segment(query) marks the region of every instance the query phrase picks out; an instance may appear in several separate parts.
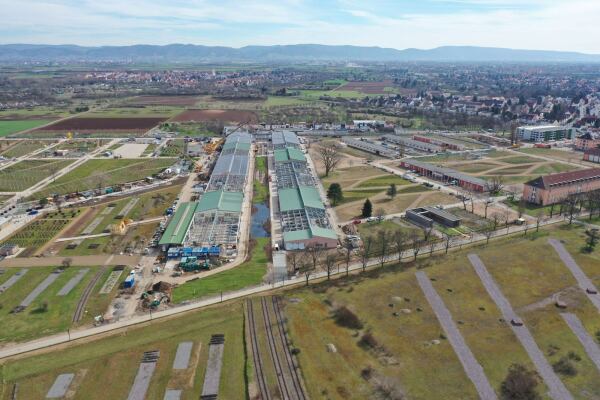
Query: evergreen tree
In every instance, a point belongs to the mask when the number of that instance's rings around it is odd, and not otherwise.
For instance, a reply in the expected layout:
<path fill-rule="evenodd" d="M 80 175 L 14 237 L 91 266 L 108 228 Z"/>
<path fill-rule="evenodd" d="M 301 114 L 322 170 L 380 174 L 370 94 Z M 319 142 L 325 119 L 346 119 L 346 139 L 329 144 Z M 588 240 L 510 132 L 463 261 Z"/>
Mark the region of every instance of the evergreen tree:
<path fill-rule="evenodd" d="M 393 182 L 388 189 L 387 192 L 387 196 L 391 198 L 392 199 L 396 196 L 397 192 L 397 189 L 395 184 Z"/>
<path fill-rule="evenodd" d="M 327 197 L 335 207 L 339 202 L 343 200 L 343 194 L 342 189 L 339 183 L 332 183 L 329 187 L 327 193 Z"/>
<path fill-rule="evenodd" d="M 362 217 L 364 218 L 368 218 L 372 216 L 372 204 L 368 198 L 364 203 L 362 210 Z"/>

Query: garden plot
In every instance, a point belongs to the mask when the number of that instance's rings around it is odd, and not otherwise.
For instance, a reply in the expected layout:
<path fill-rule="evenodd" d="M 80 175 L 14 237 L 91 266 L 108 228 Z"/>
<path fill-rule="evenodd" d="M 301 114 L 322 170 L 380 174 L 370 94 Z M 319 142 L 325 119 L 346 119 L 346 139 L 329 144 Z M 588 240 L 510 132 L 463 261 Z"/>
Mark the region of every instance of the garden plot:
<path fill-rule="evenodd" d="M 0 191 L 5 192 L 20 192 L 32 186 L 45 179 L 54 175 L 72 163 L 74 161 L 68 160 L 25 160 L 0 170 Z"/>
<path fill-rule="evenodd" d="M 64 175 L 60 177 L 39 192 L 33 196 L 36 198 L 48 196 L 54 193 L 63 194 L 80 192 L 101 187 L 107 187 L 145 179 L 146 177 L 151 176 L 162 171 L 173 164 L 177 160 L 171 159 L 91 159 Z"/>

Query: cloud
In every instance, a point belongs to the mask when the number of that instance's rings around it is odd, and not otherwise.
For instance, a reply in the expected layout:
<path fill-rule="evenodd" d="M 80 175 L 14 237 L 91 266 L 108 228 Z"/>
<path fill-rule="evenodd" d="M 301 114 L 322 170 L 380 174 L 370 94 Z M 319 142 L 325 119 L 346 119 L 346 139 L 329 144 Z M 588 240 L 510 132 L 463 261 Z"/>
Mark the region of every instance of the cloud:
<path fill-rule="evenodd" d="M 87 45 L 127 44 L 140 43 L 163 44 L 175 42 L 233 46 L 302 43 L 347 44 L 401 48 L 413 47 L 428 48 L 446 45 L 472 45 L 532 49 L 567 50 L 600 53 L 600 26 L 596 21 L 600 11 L 600 2 L 585 0 L 421 0 L 380 0 L 367 2 L 356 0 L 263 0 L 249 1 L 227 0 L 79 0 L 0 0 L 0 41 L 4 43 L 24 42 L 37 43 L 71 43 Z"/>

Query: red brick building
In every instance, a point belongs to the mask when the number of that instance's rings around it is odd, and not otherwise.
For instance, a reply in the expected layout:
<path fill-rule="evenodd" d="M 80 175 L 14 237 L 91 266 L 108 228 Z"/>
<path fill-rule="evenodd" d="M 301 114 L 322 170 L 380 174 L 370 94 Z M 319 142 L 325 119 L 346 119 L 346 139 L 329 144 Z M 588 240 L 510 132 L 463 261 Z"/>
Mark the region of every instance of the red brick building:
<path fill-rule="evenodd" d="M 600 148 L 593 148 L 595 149 L 590 149 L 585 151 L 583 158 L 583 160 L 600 164 Z"/>
<path fill-rule="evenodd" d="M 575 150 L 585 151 L 591 149 L 600 147 L 600 138 L 595 136 L 588 132 L 577 137 L 575 141 Z"/>
<path fill-rule="evenodd" d="M 596 190 L 600 190 L 600 168 L 595 168 L 541 176 L 524 184 L 523 193 L 523 197 L 527 202 L 542 205 L 548 205 L 561 202 L 570 195 L 578 193 L 584 193 Z"/>

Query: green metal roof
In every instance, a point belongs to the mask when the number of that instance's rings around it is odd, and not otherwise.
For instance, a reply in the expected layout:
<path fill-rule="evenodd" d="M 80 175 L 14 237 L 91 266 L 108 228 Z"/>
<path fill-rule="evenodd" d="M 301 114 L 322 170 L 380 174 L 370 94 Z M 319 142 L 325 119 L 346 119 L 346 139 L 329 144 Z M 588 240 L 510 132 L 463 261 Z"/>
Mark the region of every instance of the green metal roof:
<path fill-rule="evenodd" d="M 306 162 L 306 158 L 304 154 L 300 149 L 289 147 L 283 149 L 278 149 L 274 150 L 274 156 L 275 162 L 298 161 Z"/>
<path fill-rule="evenodd" d="M 240 142 L 233 140 L 231 141 L 226 141 L 223 146 L 222 151 L 236 148 L 241 150 L 245 150 L 248 151 L 251 147 L 251 143 Z"/>
<path fill-rule="evenodd" d="M 232 212 L 241 212 L 243 201 L 243 194 L 240 192 L 228 192 L 221 190 L 216 191 L 211 191 L 204 194 L 198 203 L 196 211 L 199 212 L 213 210 Z"/>
<path fill-rule="evenodd" d="M 320 198 L 319 192 L 315 187 L 307 186 L 301 186 L 298 188 L 288 188 L 279 190 L 279 203 L 281 211 L 286 211 L 302 209 L 307 207 L 323 209 L 325 208 Z"/>
<path fill-rule="evenodd" d="M 181 203 L 171 219 L 159 243 L 160 245 L 177 244 L 182 244 L 190 224 L 193 218 L 197 203 L 195 202 L 190 202 L 188 203 Z"/>
<path fill-rule="evenodd" d="M 293 241 L 306 240 L 310 239 L 314 237 L 320 237 L 332 239 L 337 239 L 336 233 L 331 229 L 322 228 L 314 226 L 308 229 L 296 231 L 284 232 L 283 236 L 285 242 Z"/>

